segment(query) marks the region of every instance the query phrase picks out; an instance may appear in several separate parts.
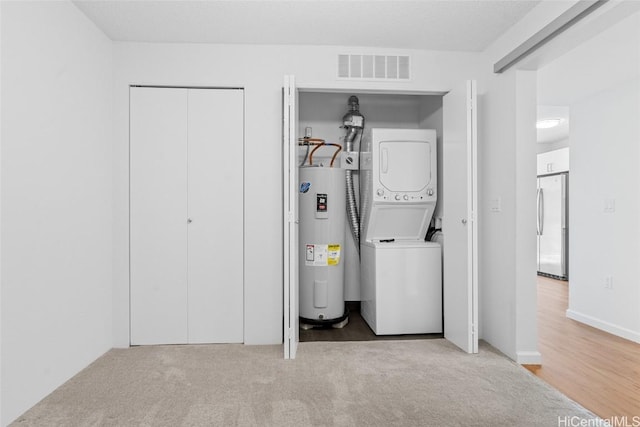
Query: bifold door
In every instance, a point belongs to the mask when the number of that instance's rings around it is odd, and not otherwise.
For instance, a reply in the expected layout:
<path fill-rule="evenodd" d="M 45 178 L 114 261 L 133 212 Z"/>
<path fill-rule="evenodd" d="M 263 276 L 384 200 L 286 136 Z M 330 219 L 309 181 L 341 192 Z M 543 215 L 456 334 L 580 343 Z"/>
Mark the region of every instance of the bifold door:
<path fill-rule="evenodd" d="M 443 268 L 444 330 L 445 338 L 469 353 L 478 353 L 478 257 L 477 202 L 477 109 L 475 81 L 469 81 L 449 92 L 443 99 L 443 231 L 445 238 L 443 254 Z"/>
<path fill-rule="evenodd" d="M 299 303 L 298 299 L 299 291 L 298 266 L 298 183 L 297 146 L 297 93 L 294 76 L 285 76 L 283 90 L 283 215 L 283 289 L 284 321 L 283 325 L 284 359 L 295 359 L 299 340 Z"/>
<path fill-rule="evenodd" d="M 237 342 L 243 342 L 243 90 L 132 87 L 130 93 L 130 293 L 131 341 L 132 345 Z"/>

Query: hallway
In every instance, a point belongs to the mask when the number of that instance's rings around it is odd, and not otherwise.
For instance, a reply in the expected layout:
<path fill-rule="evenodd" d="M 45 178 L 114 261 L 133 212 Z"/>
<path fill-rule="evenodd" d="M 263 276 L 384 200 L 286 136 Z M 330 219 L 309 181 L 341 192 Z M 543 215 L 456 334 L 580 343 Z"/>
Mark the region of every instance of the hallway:
<path fill-rule="evenodd" d="M 568 306 L 568 283 L 544 277 L 538 276 L 538 311 L 539 343 L 543 366 L 525 366 L 533 373 L 577 402 L 601 417 L 606 418 L 617 416 L 640 417 L 640 344 L 615 336 L 567 318 L 565 312 Z"/>

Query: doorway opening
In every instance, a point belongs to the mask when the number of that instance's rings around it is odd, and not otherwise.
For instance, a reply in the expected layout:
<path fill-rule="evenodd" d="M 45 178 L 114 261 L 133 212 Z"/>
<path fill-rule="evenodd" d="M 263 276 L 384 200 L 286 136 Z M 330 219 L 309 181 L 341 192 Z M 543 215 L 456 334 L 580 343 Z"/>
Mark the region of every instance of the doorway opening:
<path fill-rule="evenodd" d="M 551 272 L 550 276 L 569 279 L 568 317 L 626 338 L 640 340 L 640 325 L 637 318 L 637 302 L 640 297 L 636 284 L 639 271 L 636 262 L 639 252 L 635 237 L 640 230 L 640 222 L 630 209 L 639 204 L 638 192 L 625 190 L 636 187 L 640 177 L 637 166 L 639 155 L 637 142 L 640 131 L 637 118 L 640 113 L 640 41 L 637 28 L 640 12 L 636 11 L 537 70 L 537 87 L 539 111 L 553 108 L 547 118 L 553 116 L 566 124 L 566 130 L 557 125 L 559 137 L 545 142 L 542 128 L 538 130 L 538 145 L 555 149 L 538 155 L 538 176 L 548 176 L 558 181 L 564 172 L 568 172 L 566 221 L 568 253 L 565 260 L 555 257 L 567 264 L 566 273 Z M 595 54 L 599 63 L 583 72 Z"/>
<path fill-rule="evenodd" d="M 310 265 L 342 265 L 345 270 L 344 302 L 360 302 L 361 312 L 369 327 L 379 335 L 391 335 L 443 333 L 445 338 L 468 353 L 476 353 L 478 347 L 477 324 L 477 225 L 475 219 L 477 208 L 477 157 L 476 82 L 469 80 L 445 93 L 325 90 L 297 90 L 294 76 L 284 76 L 283 108 L 285 149 L 283 154 L 284 174 L 284 358 L 295 358 L 300 337 L 300 325 L 310 318 L 302 313 L 300 303 L 302 296 L 299 271 Z M 343 165 L 335 163 L 336 155 L 345 148 L 344 161 L 349 169 L 370 174 L 365 181 L 378 183 L 354 198 L 364 210 L 363 233 L 358 237 L 347 234 L 344 243 L 301 241 L 303 196 L 314 185 L 310 180 L 299 181 L 304 167 L 329 170 Z M 312 219 L 328 218 L 328 192 L 311 192 L 315 198 L 304 209 L 311 207 Z M 362 135 L 362 145 L 369 143 L 371 151 L 349 148 L 347 144 L 325 143 L 332 133 L 339 143 L 341 135 L 353 135 L 353 127 Z M 391 300 L 392 319 L 408 318 L 399 332 L 376 330 L 388 319 L 380 314 L 388 308 Z M 437 329 L 414 330 L 415 318 L 426 314 L 436 318 Z M 430 223 L 434 232 L 440 224 L 447 235 L 442 256 L 440 243 L 427 241 Z M 360 104 L 368 102 L 370 120 L 366 128 L 372 132 L 368 142 L 363 119 L 354 120 Z M 327 296 L 328 280 L 313 278 L 313 298 Z M 384 288 L 406 303 L 397 303 L 398 299 L 376 298 L 365 293 L 372 290 L 377 295 L 382 282 L 388 284 Z M 374 286 L 361 286 L 364 274 L 373 277 Z M 352 115 L 345 114 L 345 99 L 362 98 L 350 103 Z M 383 260 L 396 259 L 391 269 L 380 268 Z M 425 167 L 415 167 L 416 153 L 421 153 Z M 436 204 L 439 193 L 448 194 L 441 208 Z M 423 296 L 412 299 L 407 283 Z M 317 138 L 316 129 L 326 129 L 328 137 Z M 438 272 L 446 281 L 423 277 Z M 352 177 L 356 188 L 360 187 L 360 176 Z M 412 306 L 414 315 L 406 316 L 403 307 L 407 309 Z M 373 259 L 372 269 L 360 267 Z M 439 214 L 438 209 L 450 212 L 447 217 Z M 305 98 L 312 114 L 305 113 Z M 431 308 L 419 310 L 421 302 Z M 336 107 L 319 110 L 323 104 Z M 307 152 L 312 139 L 315 147 Z M 376 320 L 366 319 L 372 312 Z M 425 289 L 432 293 L 424 299 Z"/>
<path fill-rule="evenodd" d="M 537 247 L 537 274 L 561 280 L 568 280 L 569 251 L 569 189 L 570 181 L 569 177 L 570 151 L 569 145 L 570 125 L 569 106 L 545 105 L 539 104 L 537 108 L 537 136 L 536 140 L 537 150 L 536 233 Z M 554 103 L 558 101 L 548 100 L 547 102 Z"/>
<path fill-rule="evenodd" d="M 635 237 L 640 231 L 640 221 L 636 215 L 640 194 L 627 189 L 637 188 L 640 177 L 637 166 L 640 153 L 637 143 L 640 133 L 637 117 L 640 113 L 640 41 L 638 30 L 640 11 L 619 19 L 578 46 L 537 69 L 539 118 L 541 108 L 556 108 L 552 116 L 563 117 L 557 110 L 566 110 L 567 136 L 547 143 L 538 139 L 538 147 L 546 146 L 550 150 L 538 150 L 538 175 L 558 178 L 567 170 L 571 177 L 568 181 L 566 281 L 537 276 L 539 339 L 544 364 L 533 371 L 541 378 L 603 418 L 637 413 L 640 408 L 639 399 L 626 399 L 630 394 L 623 391 L 639 387 L 624 367 L 629 355 L 640 349 L 640 319 L 636 316 L 640 292 L 637 286 L 639 249 Z M 586 342 L 607 350 L 607 354 L 599 355 L 579 345 Z M 593 372 L 607 372 L 606 378 L 589 374 Z M 605 384 L 617 383 L 615 390 Z M 544 274 L 556 278 L 561 274 Z M 584 390 L 599 391 L 587 394 Z"/>
<path fill-rule="evenodd" d="M 437 194 L 442 194 L 442 113 L 443 95 L 423 95 L 361 92 L 301 91 L 298 98 L 298 134 L 311 141 L 318 140 L 324 141 L 326 145 L 314 150 L 312 162 L 316 165 L 328 165 L 333 162 L 344 169 L 347 165 L 334 157 L 336 144 L 346 150 L 345 140 L 347 136 L 342 119 L 351 96 L 356 96 L 359 103 L 359 111 L 365 119 L 363 127 L 356 136 L 352 150 L 362 155 L 371 145 L 373 129 L 433 129 L 436 134 L 436 175 L 433 180 Z M 299 332 L 300 341 L 356 341 L 443 338 L 442 295 L 442 280 L 440 275 L 437 283 L 427 283 L 428 277 L 424 277 L 424 286 L 437 287 L 439 316 L 439 326 L 433 333 L 376 334 L 372 327 L 362 315 L 363 301 L 360 248 L 350 229 L 350 222 L 348 217 L 345 222 L 343 254 L 345 315 L 349 321 L 339 327 L 333 324 L 308 326 L 302 320 Z M 418 237 L 423 241 L 429 241 L 433 236 L 442 239 L 442 205 L 436 202 L 428 228 Z M 357 208 L 360 214 L 366 214 L 363 204 L 362 181 L 363 171 L 354 170 L 353 178 Z M 298 144 L 298 165 L 309 165 L 309 144 Z M 403 283 L 393 282 L 394 287 L 403 287 Z"/>

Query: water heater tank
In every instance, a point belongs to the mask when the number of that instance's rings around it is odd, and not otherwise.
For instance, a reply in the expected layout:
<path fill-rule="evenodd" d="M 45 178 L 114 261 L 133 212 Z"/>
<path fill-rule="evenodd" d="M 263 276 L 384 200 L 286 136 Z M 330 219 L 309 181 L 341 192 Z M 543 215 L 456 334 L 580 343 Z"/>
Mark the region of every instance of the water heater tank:
<path fill-rule="evenodd" d="M 328 167 L 308 167 L 299 168 L 299 246 L 300 250 L 299 283 L 299 314 L 302 322 L 310 324 L 330 324 L 344 320 L 344 253 L 346 196 L 344 169 Z"/>

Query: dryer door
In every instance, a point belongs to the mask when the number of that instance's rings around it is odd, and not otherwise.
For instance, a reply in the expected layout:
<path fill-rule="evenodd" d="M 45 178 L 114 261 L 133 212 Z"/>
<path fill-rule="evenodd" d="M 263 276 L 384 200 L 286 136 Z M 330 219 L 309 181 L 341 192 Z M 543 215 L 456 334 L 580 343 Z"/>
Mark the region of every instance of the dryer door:
<path fill-rule="evenodd" d="M 419 192 L 428 186 L 431 182 L 431 158 L 432 152 L 431 143 L 427 141 L 381 141 L 379 149 L 379 170 L 380 182 L 388 191 L 395 192 Z"/>

